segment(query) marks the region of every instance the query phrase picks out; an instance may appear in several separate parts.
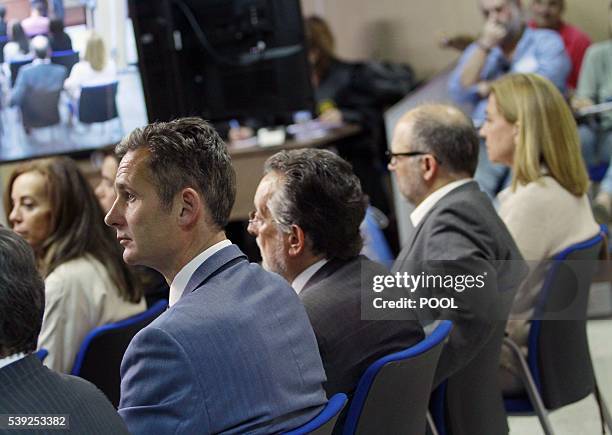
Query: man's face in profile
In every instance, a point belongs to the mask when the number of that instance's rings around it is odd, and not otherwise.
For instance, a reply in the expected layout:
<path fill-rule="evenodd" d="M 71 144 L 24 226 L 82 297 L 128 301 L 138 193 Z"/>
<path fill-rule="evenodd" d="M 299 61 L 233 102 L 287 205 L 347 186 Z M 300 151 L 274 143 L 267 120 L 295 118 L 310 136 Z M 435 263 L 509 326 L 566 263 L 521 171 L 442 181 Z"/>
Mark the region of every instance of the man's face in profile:
<path fill-rule="evenodd" d="M 254 200 L 255 210 L 250 217 L 248 229 L 249 233 L 255 238 L 263 260 L 262 265 L 266 270 L 277 273 L 285 277 L 287 272 L 286 261 L 287 253 L 285 249 L 285 235 L 279 225 L 274 219 L 268 207 L 268 200 L 278 187 L 278 177 L 273 173 L 268 173 L 261 181 L 257 189 Z"/>
<path fill-rule="evenodd" d="M 173 218 L 172 208 L 168 209 L 164 207 L 155 188 L 147 161 L 149 151 L 145 149 L 139 149 L 135 151 L 130 151 L 121 159 L 115 181 L 115 188 L 117 192 L 117 198 L 105 219 L 106 224 L 115 228 L 117 232 L 117 239 L 124 249 L 123 256 L 124 261 L 131 265 L 144 265 L 159 270 L 168 265 L 178 252 L 173 243 L 179 230 L 177 220 Z"/>

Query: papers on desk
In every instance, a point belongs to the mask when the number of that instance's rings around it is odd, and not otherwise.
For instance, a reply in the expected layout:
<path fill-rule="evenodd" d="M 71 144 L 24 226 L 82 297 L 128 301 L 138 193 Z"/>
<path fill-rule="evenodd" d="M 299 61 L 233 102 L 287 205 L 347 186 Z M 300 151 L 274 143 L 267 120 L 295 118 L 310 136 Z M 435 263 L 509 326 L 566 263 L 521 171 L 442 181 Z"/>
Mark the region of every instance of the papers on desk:
<path fill-rule="evenodd" d="M 581 117 L 607 112 L 612 110 L 612 102 L 605 102 L 603 103 L 597 104 L 589 106 L 579 109 L 575 111 L 575 117 Z"/>

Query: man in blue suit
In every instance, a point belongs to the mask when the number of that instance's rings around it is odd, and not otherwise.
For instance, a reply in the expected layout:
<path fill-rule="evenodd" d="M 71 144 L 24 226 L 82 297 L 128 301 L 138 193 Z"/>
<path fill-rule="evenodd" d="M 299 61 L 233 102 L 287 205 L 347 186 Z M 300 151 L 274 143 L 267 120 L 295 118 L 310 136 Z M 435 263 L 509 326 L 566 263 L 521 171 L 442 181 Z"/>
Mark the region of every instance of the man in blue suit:
<path fill-rule="evenodd" d="M 226 146 L 211 126 L 198 118 L 186 118 L 164 123 L 155 123 L 134 131 L 117 146 L 117 153 L 122 156 L 115 182 L 118 197 L 104 220 L 116 229 L 126 263 L 150 266 L 163 274 L 170 285 L 170 309 L 135 336 L 127 350 L 121 366 L 121 396 L 119 411 L 132 434 L 178 434 L 241 433 L 258 434 L 283 432 L 304 424 L 319 413 L 326 401 L 322 385 L 325 377 L 314 334 L 305 311 L 296 294 L 280 276 L 268 273 L 258 265 L 250 264 L 244 254 L 226 238 L 224 231 L 235 197 L 235 175 Z"/>
<path fill-rule="evenodd" d="M 29 127 L 36 127 L 57 124 L 59 120 L 58 103 L 61 90 L 68 71 L 65 66 L 51 63 L 50 58 L 50 45 L 46 36 L 35 36 L 31 42 L 31 48 L 35 56 L 33 62 L 20 68 L 17 77 L 9 102 L 9 106 L 18 106 L 22 109 L 23 123 L 29 133 Z"/>

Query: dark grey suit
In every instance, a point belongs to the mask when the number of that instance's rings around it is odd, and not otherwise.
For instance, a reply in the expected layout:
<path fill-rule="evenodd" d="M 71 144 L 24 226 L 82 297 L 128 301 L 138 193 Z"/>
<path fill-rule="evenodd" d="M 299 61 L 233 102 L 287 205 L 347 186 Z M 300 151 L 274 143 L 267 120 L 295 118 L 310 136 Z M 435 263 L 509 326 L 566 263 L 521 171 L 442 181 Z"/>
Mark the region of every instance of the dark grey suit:
<path fill-rule="evenodd" d="M 486 273 L 487 277 L 485 286 L 464 291 L 460 293 L 450 289 L 419 289 L 420 296 L 454 297 L 459 309 L 418 310 L 418 316 L 424 324 L 438 318 L 450 319 L 455 323 L 450 338 L 442 353 L 434 381 L 434 386 L 450 377 L 447 394 L 456 396 L 458 406 L 463 402 L 461 413 L 464 432 L 474 435 L 482 433 L 494 434 L 507 432 L 504 412 L 496 382 L 497 370 L 504 327 L 516 289 L 525 272 L 517 246 L 486 195 L 480 191 L 476 183 L 472 181 L 457 188 L 446 195 L 429 211 L 416 228 L 393 266 L 392 272 L 406 272 L 415 274 L 441 267 L 440 263 L 427 263 L 428 260 L 445 260 L 444 267 L 447 272 L 476 275 Z M 464 388 L 468 379 L 472 382 L 469 392 Z M 478 382 L 479 377 L 492 382 Z"/>
<path fill-rule="evenodd" d="M 361 320 L 361 280 L 370 285 L 373 275 L 384 275 L 388 273 L 387 269 L 363 256 L 359 256 L 349 260 L 331 260 L 316 273 L 307 283 L 300 295 L 314 329 L 328 381 L 323 385 L 329 397 L 337 392 L 352 393 L 366 368 L 377 359 L 388 354 L 406 349 L 424 338 L 424 333 L 413 311 L 406 312 L 405 316 L 412 316 L 413 320 Z"/>
<path fill-rule="evenodd" d="M 69 414 L 69 433 L 82 434 L 128 434 L 127 428 L 107 398 L 92 384 L 80 378 L 57 373 L 42 365 L 35 355 L 30 355 L 22 359 L 0 369 L 0 414 Z M 26 432 L 13 430 L 5 431 L 0 430 L 2 434 L 24 433 Z M 36 431 L 32 430 L 27 433 L 52 433 L 57 431 Z M 61 429 L 58 433 L 64 433 Z"/>

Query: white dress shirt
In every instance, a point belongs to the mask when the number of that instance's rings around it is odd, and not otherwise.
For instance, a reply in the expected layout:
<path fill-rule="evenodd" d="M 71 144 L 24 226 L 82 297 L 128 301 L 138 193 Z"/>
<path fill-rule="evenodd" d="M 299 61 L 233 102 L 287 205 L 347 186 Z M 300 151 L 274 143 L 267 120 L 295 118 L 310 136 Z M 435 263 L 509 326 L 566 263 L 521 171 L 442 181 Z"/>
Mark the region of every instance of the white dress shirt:
<path fill-rule="evenodd" d="M 16 354 L 10 355 L 1 359 L 0 360 L 0 369 L 1 369 L 25 357 L 27 355 L 26 354 L 22 352 Z"/>
<path fill-rule="evenodd" d="M 410 219 L 415 229 L 428 212 L 445 196 L 457 188 L 473 180 L 472 178 L 466 178 L 452 182 L 438 189 L 425 198 L 414 210 L 410 215 Z"/>
<path fill-rule="evenodd" d="M 220 250 L 232 244 L 231 240 L 225 239 L 211 246 L 201 253 L 196 256 L 179 271 L 173 280 L 170 286 L 169 306 L 173 306 L 180 298 L 193 274 L 207 259 Z"/>
<path fill-rule="evenodd" d="M 322 259 L 311 265 L 305 269 L 293 280 L 291 285 L 298 295 L 302 291 L 306 284 L 315 273 L 325 265 L 329 261 L 326 259 Z"/>

